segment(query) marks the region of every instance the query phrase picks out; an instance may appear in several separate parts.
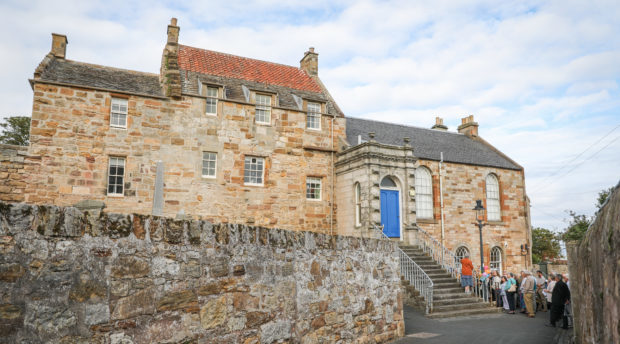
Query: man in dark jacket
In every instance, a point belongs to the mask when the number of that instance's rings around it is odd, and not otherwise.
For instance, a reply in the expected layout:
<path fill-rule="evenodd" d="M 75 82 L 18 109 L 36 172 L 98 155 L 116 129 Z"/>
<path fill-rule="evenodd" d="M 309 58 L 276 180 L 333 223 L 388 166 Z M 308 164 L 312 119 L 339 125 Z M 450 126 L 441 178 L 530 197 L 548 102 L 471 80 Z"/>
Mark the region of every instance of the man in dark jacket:
<path fill-rule="evenodd" d="M 565 305 L 570 302 L 570 291 L 568 287 L 564 282 L 561 274 L 556 274 L 556 283 L 553 289 L 552 296 L 551 308 L 550 317 L 550 323 L 545 326 L 556 327 L 555 323 L 560 319 L 563 318 L 564 309 Z M 563 328 L 567 330 L 568 326 L 567 320 L 565 317 L 563 323 Z"/>

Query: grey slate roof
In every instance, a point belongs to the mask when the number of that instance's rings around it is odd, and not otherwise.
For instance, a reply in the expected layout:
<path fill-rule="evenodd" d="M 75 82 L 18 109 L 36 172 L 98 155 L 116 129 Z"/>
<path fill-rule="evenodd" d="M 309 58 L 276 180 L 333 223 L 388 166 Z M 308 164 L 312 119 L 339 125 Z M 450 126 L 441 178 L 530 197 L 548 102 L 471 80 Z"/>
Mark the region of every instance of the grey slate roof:
<path fill-rule="evenodd" d="M 374 132 L 376 142 L 390 145 L 403 146 L 403 138 L 408 137 L 412 139 L 410 143 L 414 150 L 414 156 L 423 159 L 440 161 L 440 152 L 443 152 L 444 161 L 448 162 L 469 164 L 474 165 L 496 167 L 508 169 L 520 170 L 521 168 L 485 143 L 475 140 L 463 134 L 442 131 L 383 122 L 347 117 L 346 122 L 346 133 L 348 143 L 352 146 L 358 145 L 358 134 L 365 141 L 369 141 L 368 132 Z"/>
<path fill-rule="evenodd" d="M 78 62 L 52 57 L 47 64 L 41 74 L 40 80 L 102 89 L 160 97 L 164 96 L 159 81 L 159 76 L 155 74 L 140 72 Z"/>
<path fill-rule="evenodd" d="M 184 70 L 181 70 L 182 92 L 186 94 L 199 95 L 198 87 L 199 83 L 204 83 L 224 86 L 226 99 L 237 100 L 237 101 L 246 102 L 242 87 L 243 86 L 253 90 L 278 94 L 279 106 L 286 108 L 299 109 L 293 95 L 312 101 L 325 102 L 327 105 L 327 113 L 331 115 L 342 116 L 342 115 L 330 99 L 322 93 L 318 93 L 294 89 L 282 86 L 255 82 L 247 80 L 213 75 Z"/>

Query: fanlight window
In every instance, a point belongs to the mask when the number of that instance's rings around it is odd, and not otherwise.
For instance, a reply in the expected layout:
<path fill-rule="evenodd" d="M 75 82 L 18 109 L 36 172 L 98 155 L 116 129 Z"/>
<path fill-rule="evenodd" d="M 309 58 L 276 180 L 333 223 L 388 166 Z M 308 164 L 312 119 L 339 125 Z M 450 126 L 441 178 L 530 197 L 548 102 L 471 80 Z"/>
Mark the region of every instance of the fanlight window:
<path fill-rule="evenodd" d="M 389 177 L 384 177 L 380 184 L 382 186 L 380 187 L 389 188 L 396 188 L 397 186 L 395 182 Z"/>

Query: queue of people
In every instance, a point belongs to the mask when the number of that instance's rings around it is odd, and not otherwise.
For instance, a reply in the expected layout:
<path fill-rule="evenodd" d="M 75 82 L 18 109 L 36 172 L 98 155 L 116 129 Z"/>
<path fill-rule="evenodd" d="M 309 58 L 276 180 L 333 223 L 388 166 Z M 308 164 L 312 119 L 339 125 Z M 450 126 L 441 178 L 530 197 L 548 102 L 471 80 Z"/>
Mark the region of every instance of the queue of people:
<path fill-rule="evenodd" d="M 502 307 L 507 314 L 516 314 L 517 310 L 531 318 L 535 317 L 536 312 L 549 312 L 549 321 L 546 326 L 554 327 L 562 319 L 562 328 L 567 329 L 572 326 L 572 313 L 570 299 L 569 274 L 550 274 L 546 279 L 542 271 L 536 271 L 535 275 L 525 269 L 518 277 L 513 273 L 505 273 L 501 275 L 495 270 L 489 271 L 485 265 L 485 272 L 475 281 L 472 261 L 466 255 L 461 261 L 461 284 L 466 293 L 471 293 L 474 283 L 478 283 L 479 296 L 492 302 L 498 307 Z"/>

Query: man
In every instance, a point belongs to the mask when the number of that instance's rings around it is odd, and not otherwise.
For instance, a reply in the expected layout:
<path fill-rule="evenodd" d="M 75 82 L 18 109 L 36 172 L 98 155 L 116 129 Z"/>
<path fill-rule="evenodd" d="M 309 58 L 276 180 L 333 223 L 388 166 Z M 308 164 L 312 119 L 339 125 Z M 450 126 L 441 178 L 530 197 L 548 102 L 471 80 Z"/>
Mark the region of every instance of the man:
<path fill-rule="evenodd" d="M 549 277 L 549 282 L 547 283 L 547 287 L 545 290 L 548 310 L 549 309 L 551 308 L 552 294 L 556 281 L 556 279 L 555 274 L 550 274 Z"/>
<path fill-rule="evenodd" d="M 470 287 L 473 287 L 473 264 L 469 258 L 469 255 L 465 255 L 463 259 L 460 260 L 461 266 L 461 283 L 462 287 L 465 287 L 465 293 L 470 293 Z"/>
<path fill-rule="evenodd" d="M 547 303 L 543 291 L 545 288 L 545 278 L 542 272 L 543 271 L 538 270 L 537 273 L 537 277 L 535 278 L 537 287 L 536 290 L 536 302 L 541 305 L 539 306 L 541 307 L 543 312 L 547 312 Z M 535 309 L 538 310 L 538 307 Z"/>
<path fill-rule="evenodd" d="M 552 295 L 552 299 L 550 317 L 550 323 L 545 325 L 551 327 L 556 327 L 555 323 L 561 318 L 563 318 L 563 328 L 568 330 L 568 319 L 563 317 L 565 305 L 570 302 L 570 292 L 568 286 L 564 283 L 562 275 L 558 274 L 556 277 L 556 283 L 553 289 Z"/>
<path fill-rule="evenodd" d="M 522 283 L 522 287 L 525 305 L 527 312 L 528 317 L 533 318 L 535 317 L 534 292 L 535 280 L 529 271 L 524 270 L 522 273 L 523 279 Z"/>
<path fill-rule="evenodd" d="M 573 325 L 573 324 L 572 303 L 569 300 L 564 309 L 564 314 L 563 321 L 566 323 L 569 328 L 574 326 Z M 564 278 L 564 282 L 567 286 L 569 291 L 569 296 L 570 294 L 570 286 L 569 275 L 564 273 L 563 278 Z"/>

